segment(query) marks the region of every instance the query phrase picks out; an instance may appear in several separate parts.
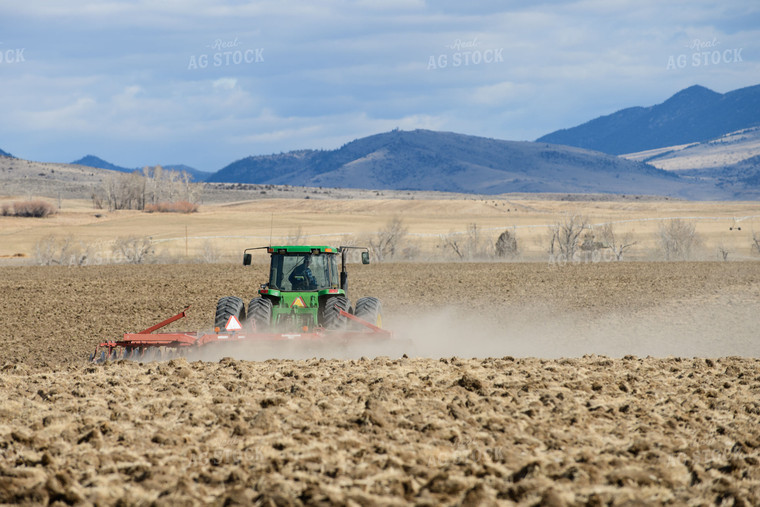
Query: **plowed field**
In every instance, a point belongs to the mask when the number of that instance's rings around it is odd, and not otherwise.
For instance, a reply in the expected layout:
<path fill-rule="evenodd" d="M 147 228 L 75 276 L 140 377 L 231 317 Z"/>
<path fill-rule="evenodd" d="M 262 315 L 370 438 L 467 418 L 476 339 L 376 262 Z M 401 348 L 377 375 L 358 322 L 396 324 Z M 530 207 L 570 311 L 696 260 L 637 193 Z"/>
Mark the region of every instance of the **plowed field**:
<path fill-rule="evenodd" d="M 607 263 L 560 267 L 543 264 L 385 264 L 352 267 L 350 282 L 352 299 L 371 294 L 384 300 L 384 325 L 412 343 L 407 357 L 373 357 L 360 350 L 348 359 L 334 359 L 347 351 L 329 351 L 325 359 L 249 361 L 247 355 L 212 362 L 112 363 L 89 365 L 84 361 L 96 342 L 146 327 L 191 305 L 188 318 L 171 328 L 197 330 L 209 328 L 218 296 L 253 297 L 265 270 L 218 265 L 106 266 L 79 268 L 2 268 L 0 275 L 0 503 L 165 505 L 215 503 L 379 505 L 384 504 L 545 505 L 700 504 L 753 505 L 760 504 L 760 348 L 757 320 L 760 297 L 760 262 L 731 263 Z"/>

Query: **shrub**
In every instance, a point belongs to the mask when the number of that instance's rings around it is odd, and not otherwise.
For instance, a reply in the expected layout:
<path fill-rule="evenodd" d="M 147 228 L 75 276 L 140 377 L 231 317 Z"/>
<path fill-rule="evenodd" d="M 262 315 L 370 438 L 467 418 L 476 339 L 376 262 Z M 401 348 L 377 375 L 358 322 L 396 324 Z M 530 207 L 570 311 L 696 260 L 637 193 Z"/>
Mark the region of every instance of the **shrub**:
<path fill-rule="evenodd" d="M 198 205 L 187 201 L 178 201 L 176 202 L 166 202 L 155 204 L 149 204 L 145 206 L 144 211 L 151 213 L 155 212 L 164 213 L 183 213 L 187 214 L 197 212 L 198 210 Z"/>
<path fill-rule="evenodd" d="M 3 206 L 3 215 L 13 215 L 19 217 L 30 217 L 43 218 L 57 213 L 57 210 L 55 206 L 45 201 L 39 200 L 31 200 L 29 201 L 18 201 L 13 203 L 13 210 L 11 214 L 9 207 Z"/>
<path fill-rule="evenodd" d="M 507 258 L 511 259 L 516 257 L 518 254 L 518 247 L 516 235 L 514 231 L 506 230 L 500 234 L 496 242 L 495 247 L 496 256 L 502 258 Z"/>

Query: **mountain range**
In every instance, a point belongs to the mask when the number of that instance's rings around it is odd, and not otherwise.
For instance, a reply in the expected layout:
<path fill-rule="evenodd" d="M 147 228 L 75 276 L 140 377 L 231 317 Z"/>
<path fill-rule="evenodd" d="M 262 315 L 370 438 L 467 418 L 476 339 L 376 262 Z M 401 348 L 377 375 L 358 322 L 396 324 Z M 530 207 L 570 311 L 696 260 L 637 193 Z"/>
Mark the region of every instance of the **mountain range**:
<path fill-rule="evenodd" d="M 9 158 L 14 158 L 11 154 L 6 152 L 1 149 L 0 150 L 0 156 L 11 157 Z"/>
<path fill-rule="evenodd" d="M 758 198 L 760 185 L 754 175 L 760 168 L 754 161 L 756 138 L 760 139 L 760 84 L 722 94 L 696 85 L 678 92 L 661 104 L 647 107 L 632 107 L 590 121 L 582 125 L 543 136 L 533 143 L 496 140 L 447 132 L 418 131 L 395 131 L 357 139 L 336 150 L 299 150 L 277 155 L 250 156 L 232 163 L 212 175 L 207 181 L 387 189 L 430 190 L 492 194 L 510 192 L 648 193 L 703 199 L 731 199 Z M 670 169 L 695 169 L 698 165 L 704 171 L 674 172 Z M 638 164 L 622 163 L 626 159 Z"/>
<path fill-rule="evenodd" d="M 389 190 L 419 190 L 487 194 L 530 192 L 648 194 L 700 199 L 758 199 L 760 193 L 760 84 L 722 94 L 700 86 L 692 86 L 677 93 L 661 104 L 647 107 L 631 107 L 577 126 L 548 134 L 533 142 L 506 141 L 455 133 L 425 130 L 403 131 L 397 130 L 356 139 L 335 150 L 299 150 L 278 154 L 250 156 L 231 163 L 213 174 L 182 165 L 163 165 L 166 169 L 185 170 L 196 181 Z M 92 154 L 75 161 L 75 165 L 126 172 L 136 170 L 114 165 Z"/>
<path fill-rule="evenodd" d="M 331 187 L 415 190 L 493 194 L 512 192 L 567 192 L 656 193 L 682 196 L 690 185 L 673 174 L 643 163 L 577 148 L 540 143 L 497 140 L 454 133 L 424 130 L 406 131 L 396 130 L 355 140 L 338 149 L 329 151 L 301 150 L 277 155 L 253 156 L 236 161 L 214 174 L 208 181 Z"/>
<path fill-rule="evenodd" d="M 760 125 L 760 84 L 721 94 L 696 84 L 679 92 L 660 104 L 648 107 L 631 107 L 594 119 L 576 127 L 559 130 L 538 138 L 537 142 L 567 145 L 618 155 L 711 140 L 728 133 Z"/>
<path fill-rule="evenodd" d="M 104 169 L 121 172 L 126 172 L 130 173 L 142 168 L 129 168 L 123 167 L 113 164 L 93 155 L 88 155 L 70 163 L 73 165 L 78 165 L 95 168 Z M 183 164 L 169 164 L 167 165 L 162 165 L 163 168 L 178 171 L 184 171 L 191 177 L 193 181 L 205 181 L 212 173 L 199 170 Z"/>

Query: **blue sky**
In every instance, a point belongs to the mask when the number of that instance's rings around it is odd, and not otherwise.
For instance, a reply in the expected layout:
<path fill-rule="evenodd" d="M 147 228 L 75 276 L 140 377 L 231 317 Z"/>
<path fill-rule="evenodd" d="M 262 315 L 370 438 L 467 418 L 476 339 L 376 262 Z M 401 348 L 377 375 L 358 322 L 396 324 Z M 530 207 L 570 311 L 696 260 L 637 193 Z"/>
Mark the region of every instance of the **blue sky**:
<path fill-rule="evenodd" d="M 0 112 L 0 149 L 30 160 L 69 162 L 91 153 L 124 167 L 181 163 L 212 172 L 242 157 L 304 148 L 332 149 L 357 138 L 390 130 L 424 128 L 513 140 L 528 140 L 627 107 L 660 103 L 679 90 L 697 83 L 721 93 L 760 83 L 760 5 L 756 0 L 716 1 L 603 0 L 518 2 L 514 1 L 331 0 L 319 1 L 197 1 L 32 0 L 0 3 Z"/>

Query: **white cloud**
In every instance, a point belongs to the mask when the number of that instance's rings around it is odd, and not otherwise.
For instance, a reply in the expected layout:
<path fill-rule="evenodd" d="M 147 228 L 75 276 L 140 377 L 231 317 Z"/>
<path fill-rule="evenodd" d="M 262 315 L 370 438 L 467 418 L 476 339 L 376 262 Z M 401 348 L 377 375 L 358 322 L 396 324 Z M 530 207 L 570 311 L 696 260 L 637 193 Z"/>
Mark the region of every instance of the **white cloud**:
<path fill-rule="evenodd" d="M 241 156 L 306 147 L 333 148 L 348 140 L 398 127 L 442 129 L 499 138 L 534 138 L 557 128 L 567 127 L 620 108 L 661 102 L 679 89 L 697 83 L 724 91 L 757 83 L 760 34 L 757 3 L 751 0 L 664 2 L 654 0 L 501 2 L 493 0 L 424 2 L 420 0 L 221 1 L 181 0 L 151 1 L 40 0 L 33 2 L 7 2 L 0 6 L 0 19 L 5 20 L 1 48 L 25 47 L 26 61 L 14 67 L 0 64 L 4 88 L 0 101 L 5 120 L 0 126 L 0 148 L 34 158 L 56 161 L 61 145 L 77 144 L 77 152 L 138 158 L 143 155 L 215 169 Z M 716 37 L 727 46 L 744 48 L 744 62 L 731 66 L 665 72 L 666 58 L 693 37 Z M 190 56 L 219 51 L 208 47 L 214 40 L 239 41 L 238 49 L 263 49 L 263 61 L 252 64 L 228 64 L 188 70 Z M 478 39 L 478 50 L 503 49 L 503 62 L 428 70 L 429 57 L 444 54 L 453 59 L 452 42 Z"/>
<path fill-rule="evenodd" d="M 212 84 L 213 88 L 223 90 L 231 90 L 235 88 L 237 84 L 237 78 L 221 78 L 213 81 Z"/>

